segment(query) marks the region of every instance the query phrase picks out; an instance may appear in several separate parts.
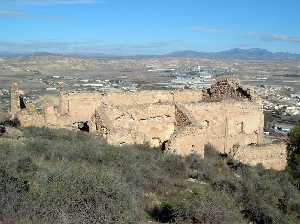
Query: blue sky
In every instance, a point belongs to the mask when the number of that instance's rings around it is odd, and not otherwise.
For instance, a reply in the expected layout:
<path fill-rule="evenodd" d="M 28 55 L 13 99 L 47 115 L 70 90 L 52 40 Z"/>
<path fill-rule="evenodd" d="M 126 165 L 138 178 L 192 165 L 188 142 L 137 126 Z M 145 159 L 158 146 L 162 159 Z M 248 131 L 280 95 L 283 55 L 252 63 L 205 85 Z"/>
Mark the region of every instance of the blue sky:
<path fill-rule="evenodd" d="M 300 54 L 300 0 L 294 0 L 0 0 L 0 51 L 11 51 L 20 52 L 43 51 L 67 53 L 98 53 L 126 55 L 131 54 L 157 54 L 180 50 L 217 51 L 235 48 L 265 48 L 272 51 L 286 51 Z"/>

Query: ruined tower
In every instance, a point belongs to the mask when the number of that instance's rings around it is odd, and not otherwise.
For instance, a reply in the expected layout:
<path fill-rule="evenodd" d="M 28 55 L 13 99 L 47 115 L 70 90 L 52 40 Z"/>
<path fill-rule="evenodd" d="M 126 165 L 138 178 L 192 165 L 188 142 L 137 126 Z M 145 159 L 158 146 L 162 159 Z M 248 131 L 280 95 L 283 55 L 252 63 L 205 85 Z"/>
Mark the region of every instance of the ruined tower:
<path fill-rule="evenodd" d="M 64 82 L 59 82 L 59 104 L 58 111 L 60 115 L 65 115 L 68 111 L 67 102 L 64 95 L 65 94 L 64 87 Z"/>
<path fill-rule="evenodd" d="M 14 118 L 17 113 L 21 110 L 20 105 L 20 97 L 18 85 L 17 83 L 13 83 L 11 86 L 11 103 L 10 112 L 12 117 Z"/>

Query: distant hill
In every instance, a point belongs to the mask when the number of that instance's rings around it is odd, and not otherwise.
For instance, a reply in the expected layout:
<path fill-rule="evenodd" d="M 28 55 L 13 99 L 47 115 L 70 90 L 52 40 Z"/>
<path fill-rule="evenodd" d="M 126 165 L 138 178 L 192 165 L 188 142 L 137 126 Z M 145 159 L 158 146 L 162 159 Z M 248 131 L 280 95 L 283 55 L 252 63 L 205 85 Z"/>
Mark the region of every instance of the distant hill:
<path fill-rule="evenodd" d="M 22 53 L 4 52 L 0 52 L 0 57 L 10 58 L 14 57 L 47 56 L 60 56 L 73 57 L 96 58 L 162 58 L 167 57 L 190 58 L 199 58 L 222 59 L 233 59 L 256 60 L 300 60 L 300 54 L 296 54 L 285 52 L 271 52 L 265 49 L 258 48 L 254 48 L 246 49 L 235 48 L 230 50 L 215 52 L 202 52 L 190 50 L 178 51 L 160 55 L 131 55 L 125 56 L 104 54 L 100 52 L 90 53 L 58 53 L 42 52 Z"/>
<path fill-rule="evenodd" d="M 19 55 L 21 54 L 9 52 L 3 51 L 4 52 L 0 52 L 0 57 L 5 58 L 9 58 L 21 56 Z"/>
<path fill-rule="evenodd" d="M 27 54 L 27 56 L 38 56 L 36 57 L 41 56 L 65 56 L 62 54 L 57 53 L 43 52 L 33 52 L 35 53 Z"/>
<path fill-rule="evenodd" d="M 165 55 L 163 56 L 178 57 L 206 57 L 210 56 L 210 53 L 199 52 L 190 50 L 184 50 L 186 51 L 181 51 L 173 52 Z"/>
<path fill-rule="evenodd" d="M 190 58 L 195 57 L 200 58 L 202 57 L 209 58 L 234 59 L 241 59 L 262 60 L 267 60 L 278 59 L 282 60 L 289 59 L 300 59 L 300 54 L 295 54 L 282 52 L 278 52 L 274 53 L 264 49 L 256 48 L 244 49 L 237 48 L 229 50 L 217 52 L 207 53 L 208 52 L 188 51 L 190 50 L 174 52 L 164 55 L 166 57 L 181 57 L 186 58 L 186 57 Z"/>
<path fill-rule="evenodd" d="M 61 54 L 57 54 L 46 52 L 41 52 L 25 53 L 21 53 L 5 52 L 0 52 L 0 57 L 4 58 L 8 58 L 23 57 L 28 56 L 26 57 L 33 56 L 37 56 L 35 57 L 44 56 L 64 56 Z"/>

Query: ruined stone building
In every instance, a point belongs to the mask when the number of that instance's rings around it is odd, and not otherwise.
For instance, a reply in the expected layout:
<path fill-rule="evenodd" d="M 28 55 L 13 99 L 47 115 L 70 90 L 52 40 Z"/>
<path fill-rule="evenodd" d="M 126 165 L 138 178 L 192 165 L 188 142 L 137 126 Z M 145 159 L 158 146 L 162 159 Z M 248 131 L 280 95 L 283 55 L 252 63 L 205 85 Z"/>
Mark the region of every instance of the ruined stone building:
<path fill-rule="evenodd" d="M 99 92 L 95 93 L 77 92 L 66 92 L 61 88 L 59 98 L 59 105 L 56 109 L 53 105 L 45 104 L 42 113 L 37 112 L 33 104 L 25 105 L 18 93 L 18 86 L 13 83 L 11 95 L 11 115 L 18 119 L 23 127 L 28 127 L 32 126 L 71 129 L 78 128 L 85 131 L 93 132 L 100 136 L 109 144 L 120 146 L 130 144 L 147 144 L 154 147 L 159 147 L 163 150 L 182 155 L 187 155 L 191 153 L 197 153 L 204 156 L 204 149 L 207 144 L 211 144 L 221 153 L 235 155 L 237 159 L 252 165 L 262 163 L 268 168 L 284 169 L 286 163 L 284 147 L 276 147 L 265 150 L 250 145 L 263 145 L 263 135 L 264 117 L 260 100 L 250 89 L 244 89 L 234 80 L 227 79 L 216 82 L 209 90 L 140 91 L 134 92 Z M 248 155 L 253 159 L 247 160 Z"/>

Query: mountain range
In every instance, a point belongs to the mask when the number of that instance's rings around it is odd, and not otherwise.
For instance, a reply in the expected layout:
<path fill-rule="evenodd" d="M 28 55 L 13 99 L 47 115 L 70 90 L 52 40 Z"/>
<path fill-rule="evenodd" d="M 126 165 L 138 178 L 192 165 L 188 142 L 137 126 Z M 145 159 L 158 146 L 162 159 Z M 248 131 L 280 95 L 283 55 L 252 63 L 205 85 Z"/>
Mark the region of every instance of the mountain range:
<path fill-rule="evenodd" d="M 125 56 L 111 55 L 107 55 L 100 53 L 87 53 L 65 54 L 45 52 L 23 53 L 4 52 L 0 52 L 0 57 L 12 58 L 13 57 L 40 56 L 65 56 L 80 57 L 103 58 L 153 58 L 158 57 L 163 58 L 167 57 L 186 58 L 197 58 L 220 59 L 230 59 L 253 60 L 300 60 L 300 54 L 291 53 L 285 52 L 272 52 L 265 49 L 258 48 L 242 49 L 240 48 L 230 49 L 230 50 L 215 52 L 204 52 L 189 50 L 172 52 L 167 54 L 157 55 L 137 55 Z"/>
<path fill-rule="evenodd" d="M 194 58 L 206 58 L 227 59 L 237 59 L 258 60 L 295 60 L 300 59 L 300 54 L 296 54 L 285 52 L 276 52 L 274 53 L 264 49 L 256 48 L 244 49 L 237 48 L 229 50 L 217 52 L 213 52 L 207 53 L 208 52 L 188 51 L 179 51 L 170 53 L 164 56 L 173 57 Z"/>

